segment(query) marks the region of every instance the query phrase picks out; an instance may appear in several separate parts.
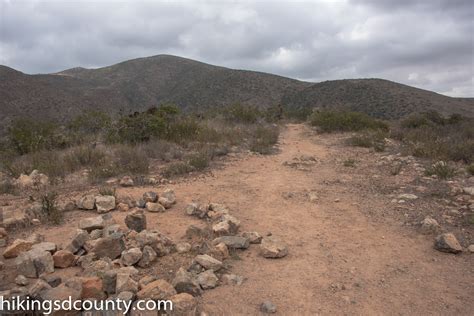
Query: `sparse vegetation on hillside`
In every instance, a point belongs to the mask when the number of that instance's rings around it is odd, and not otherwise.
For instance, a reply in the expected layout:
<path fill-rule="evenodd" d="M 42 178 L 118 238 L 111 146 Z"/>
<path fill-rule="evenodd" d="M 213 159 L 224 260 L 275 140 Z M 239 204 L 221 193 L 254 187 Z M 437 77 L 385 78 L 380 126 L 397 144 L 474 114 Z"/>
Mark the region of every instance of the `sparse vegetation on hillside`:
<path fill-rule="evenodd" d="M 169 175 L 176 175 L 195 170 L 202 170 L 208 167 L 213 158 L 227 154 L 231 145 L 267 154 L 278 139 L 278 128 L 267 123 L 261 113 L 254 108 L 237 105 L 232 113 L 223 118 L 217 115 L 210 120 L 190 114 L 181 114 L 177 106 L 167 104 L 139 113 L 119 117 L 115 120 L 100 112 L 87 112 L 74 119 L 64 127 L 46 124 L 30 124 L 26 121 L 15 122 L 10 129 L 4 149 L 0 151 L 2 158 L 2 170 L 17 178 L 21 173 L 28 174 L 36 169 L 54 179 L 62 178 L 71 173 L 88 168 L 91 181 L 97 182 L 107 178 L 128 174 L 143 175 L 148 173 L 151 160 L 166 162 L 174 161 L 179 164 L 164 172 Z"/>
<path fill-rule="evenodd" d="M 421 157 L 447 161 L 449 160 L 470 163 L 474 161 L 474 121 L 473 119 L 455 115 L 446 118 L 435 112 L 428 112 L 426 113 L 416 114 L 412 115 L 401 121 L 399 125 L 394 127 L 391 132 L 392 137 L 402 141 L 409 153 L 417 157 Z"/>
<path fill-rule="evenodd" d="M 356 112 L 352 112 L 329 110 L 322 110 L 316 111 L 310 116 L 310 123 L 322 132 L 339 132 L 350 131 L 373 130 L 388 130 L 388 125 L 381 121 L 373 118 L 365 114 Z"/>

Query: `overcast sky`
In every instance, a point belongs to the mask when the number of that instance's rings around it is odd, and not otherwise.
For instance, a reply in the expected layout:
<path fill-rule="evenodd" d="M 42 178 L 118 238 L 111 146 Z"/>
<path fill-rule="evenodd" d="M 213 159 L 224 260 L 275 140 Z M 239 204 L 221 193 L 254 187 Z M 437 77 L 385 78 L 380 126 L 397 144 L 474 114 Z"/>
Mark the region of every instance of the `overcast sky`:
<path fill-rule="evenodd" d="M 0 0 L 0 63 L 27 73 L 49 73 L 73 67 L 101 67 L 129 59 L 160 54 L 173 54 L 227 67 L 263 71 L 309 81 L 320 81 L 345 78 L 376 77 L 392 80 L 449 95 L 474 97 L 474 0 L 393 0 L 301 1 L 214 1 L 210 2 L 192 1 L 70 1 Z"/>

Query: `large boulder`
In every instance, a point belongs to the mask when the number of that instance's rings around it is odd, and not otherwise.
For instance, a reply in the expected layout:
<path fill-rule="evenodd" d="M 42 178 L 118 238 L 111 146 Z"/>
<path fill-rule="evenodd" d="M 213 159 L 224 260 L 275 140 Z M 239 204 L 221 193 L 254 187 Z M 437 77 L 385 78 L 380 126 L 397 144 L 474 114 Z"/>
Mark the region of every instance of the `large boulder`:
<path fill-rule="evenodd" d="M 194 296 L 198 296 L 201 295 L 202 291 L 199 285 L 191 273 L 182 268 L 180 268 L 177 272 L 174 279 L 173 278 L 172 284 L 178 293 L 187 293 Z"/>
<path fill-rule="evenodd" d="M 66 248 L 66 250 L 67 250 L 74 254 L 78 252 L 90 238 L 88 233 L 84 230 L 80 229 L 76 230 L 75 234 L 71 242 Z"/>
<path fill-rule="evenodd" d="M 98 216 L 96 217 L 86 218 L 79 221 L 79 228 L 83 230 L 85 230 L 90 233 L 91 231 L 99 229 L 103 229 L 105 225 L 105 222 L 102 216 Z"/>
<path fill-rule="evenodd" d="M 67 250 L 60 250 L 53 254 L 54 267 L 61 268 L 67 268 L 73 265 L 76 259 L 76 256 L 71 252 Z"/>
<path fill-rule="evenodd" d="M 23 275 L 27 277 L 33 278 L 37 278 L 44 273 L 50 273 L 54 272 L 54 261 L 52 256 L 50 252 L 39 249 L 33 249 L 26 252 L 21 253 L 15 260 L 18 272 Z"/>
<path fill-rule="evenodd" d="M 454 234 L 450 233 L 445 233 L 440 235 L 436 238 L 434 247 L 439 251 L 443 252 L 452 253 L 456 254 L 462 252 L 462 247 L 459 243 Z"/>
<path fill-rule="evenodd" d="M 125 243 L 121 235 L 117 234 L 112 236 L 97 239 L 92 250 L 93 253 L 99 258 L 107 257 L 113 260 L 120 256 L 125 249 Z"/>
<path fill-rule="evenodd" d="M 49 242 L 40 242 L 42 243 L 34 244 L 32 247 L 32 249 L 38 250 L 47 251 L 53 254 L 54 253 L 55 253 L 57 249 L 57 245 L 55 243 Z"/>
<path fill-rule="evenodd" d="M 107 195 L 103 195 L 105 196 L 97 196 L 95 199 L 95 205 L 98 213 L 105 213 L 115 209 L 116 204 L 115 197 L 113 196 Z"/>
<path fill-rule="evenodd" d="M 162 205 L 167 209 L 172 207 L 176 202 L 176 197 L 174 191 L 171 189 L 166 189 L 159 197 L 158 202 Z"/>
<path fill-rule="evenodd" d="M 177 294 L 177 293 L 173 286 L 164 280 L 158 280 L 153 282 L 152 282 L 147 285 L 141 290 L 137 294 L 137 298 L 143 300 L 147 299 L 154 300 L 160 300 L 167 299 Z"/>
<path fill-rule="evenodd" d="M 274 236 L 270 236 L 262 239 L 260 250 L 260 253 L 263 257 L 268 258 L 280 258 L 285 257 L 288 253 L 288 249 L 285 243 L 280 239 Z"/>
<path fill-rule="evenodd" d="M 99 300 L 103 300 L 107 298 L 106 294 L 103 290 L 103 283 L 101 278 L 97 277 L 86 277 L 81 279 L 82 283 L 82 287 L 81 298 L 83 300 L 90 299 Z"/>
<path fill-rule="evenodd" d="M 77 203 L 77 207 L 80 209 L 87 210 L 93 210 L 95 206 L 95 196 L 90 194 L 86 195 L 85 195 L 79 199 Z"/>
<path fill-rule="evenodd" d="M 137 232 L 140 232 L 147 229 L 147 225 L 146 217 L 142 210 L 137 209 L 127 215 L 125 219 L 125 223 L 128 228 Z"/>
<path fill-rule="evenodd" d="M 16 239 L 12 244 L 5 249 L 3 254 L 4 258 L 8 259 L 9 258 L 13 258 L 17 257 L 20 253 L 25 252 L 31 249 L 33 245 L 33 242 L 21 239 Z"/>

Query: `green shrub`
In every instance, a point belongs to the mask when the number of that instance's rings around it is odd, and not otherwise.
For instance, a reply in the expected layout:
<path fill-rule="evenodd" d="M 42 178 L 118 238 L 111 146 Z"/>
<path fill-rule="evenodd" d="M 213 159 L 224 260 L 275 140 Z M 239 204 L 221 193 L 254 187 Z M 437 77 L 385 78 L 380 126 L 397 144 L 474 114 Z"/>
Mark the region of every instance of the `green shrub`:
<path fill-rule="evenodd" d="M 43 194 L 41 197 L 42 208 L 42 212 L 45 218 L 51 223 L 57 225 L 61 223 L 63 219 L 63 214 L 61 210 L 57 207 L 56 198 L 57 200 L 57 194 L 54 192 L 50 192 Z"/>
<path fill-rule="evenodd" d="M 39 120 L 25 119 L 19 119 L 12 122 L 7 131 L 7 138 L 11 145 L 16 151 L 17 153 L 21 155 L 41 150 L 58 148 L 66 146 L 61 138 L 57 133 L 58 129 L 57 125 L 51 122 L 44 122 Z"/>
<path fill-rule="evenodd" d="M 166 126 L 165 119 L 156 114 L 150 114 L 146 113 L 141 113 L 131 116 L 122 116 L 116 123 L 112 125 L 107 134 L 107 140 L 112 143 L 130 143 L 134 144 L 142 142 L 148 141 L 153 137 L 164 137 L 166 130 Z"/>
<path fill-rule="evenodd" d="M 378 129 L 388 131 L 388 125 L 381 121 L 373 118 L 365 114 L 357 112 L 347 112 L 331 110 L 324 110 L 320 111 L 317 111 L 312 114 L 310 118 L 311 125 L 318 127 L 323 132 L 353 131 L 357 131 L 369 129 L 375 130 Z"/>
<path fill-rule="evenodd" d="M 166 134 L 164 138 L 170 141 L 177 143 L 184 143 L 188 141 L 197 139 L 201 130 L 200 124 L 194 119 L 190 117 L 185 117 L 176 120 L 168 124 L 166 128 Z"/>
<path fill-rule="evenodd" d="M 252 134 L 252 138 L 250 142 L 250 150 L 262 154 L 270 154 L 272 151 L 274 145 L 278 142 L 279 132 L 278 127 L 274 126 L 258 126 Z"/>
<path fill-rule="evenodd" d="M 163 176 L 170 178 L 169 177 L 177 176 L 189 173 L 189 172 L 193 171 L 193 167 L 188 164 L 189 163 L 181 162 L 177 162 L 169 164 L 162 171 Z"/>
<path fill-rule="evenodd" d="M 192 167 L 196 170 L 200 171 L 208 167 L 212 158 L 208 152 L 206 151 L 201 151 L 190 156 L 188 161 L 188 165 Z"/>
<path fill-rule="evenodd" d="M 353 146 L 369 148 L 374 148 L 375 151 L 380 152 L 385 151 L 386 141 L 385 142 L 386 133 L 379 130 L 377 131 L 366 131 L 352 137 L 348 139 L 348 143 Z"/>
<path fill-rule="evenodd" d="M 78 133 L 82 135 L 96 135 L 105 131 L 111 127 L 112 119 L 106 113 L 99 111 L 91 110 L 79 115 L 72 120 L 71 121 L 68 126 L 74 133 Z"/>
<path fill-rule="evenodd" d="M 261 112 L 258 108 L 251 106 L 239 104 L 235 104 L 225 109 L 224 116 L 226 120 L 231 122 L 249 124 L 257 122 L 259 118 L 263 117 Z"/>
<path fill-rule="evenodd" d="M 443 161 L 439 161 L 435 163 L 431 166 L 432 167 L 426 169 L 425 174 L 428 176 L 436 175 L 438 178 L 443 179 L 448 179 L 453 177 L 456 173 L 456 169 L 452 167 L 447 163 Z"/>

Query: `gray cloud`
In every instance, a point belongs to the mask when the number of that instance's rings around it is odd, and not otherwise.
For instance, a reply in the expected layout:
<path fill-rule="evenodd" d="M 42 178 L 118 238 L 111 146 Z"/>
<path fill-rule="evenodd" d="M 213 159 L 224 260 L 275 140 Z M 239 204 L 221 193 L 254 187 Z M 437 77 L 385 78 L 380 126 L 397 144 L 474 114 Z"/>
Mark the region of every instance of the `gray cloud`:
<path fill-rule="evenodd" d="M 264 71 L 305 80 L 318 81 L 343 78 L 380 77 L 454 96 L 474 96 L 474 6 L 470 0 L 433 1 L 369 0 L 286 2 L 276 1 L 243 2 L 106 1 L 74 1 L 0 0 L 0 63 L 28 73 L 50 73 L 73 67 L 101 67 L 129 59 L 165 53 L 178 55 L 228 67 Z"/>

